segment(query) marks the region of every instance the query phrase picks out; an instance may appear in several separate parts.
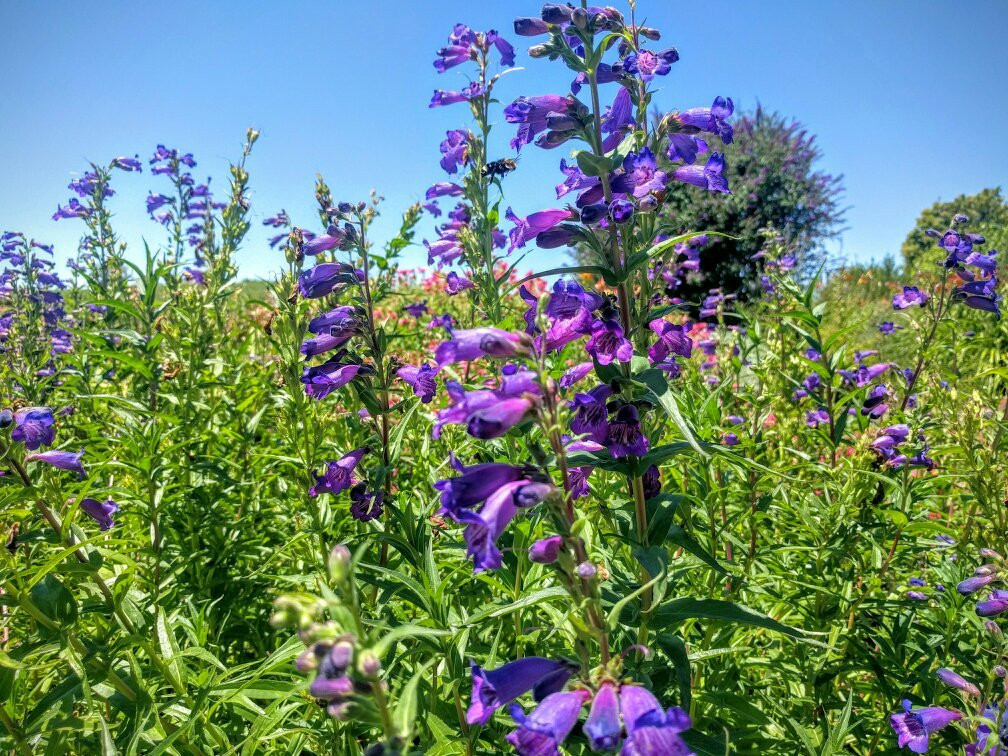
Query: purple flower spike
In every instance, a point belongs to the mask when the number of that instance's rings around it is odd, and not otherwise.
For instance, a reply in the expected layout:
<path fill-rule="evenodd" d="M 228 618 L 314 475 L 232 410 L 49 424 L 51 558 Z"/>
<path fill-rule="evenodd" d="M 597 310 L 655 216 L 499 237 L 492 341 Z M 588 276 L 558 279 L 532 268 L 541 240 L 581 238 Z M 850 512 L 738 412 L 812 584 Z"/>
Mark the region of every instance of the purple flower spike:
<path fill-rule="evenodd" d="M 25 456 L 24 462 L 35 461 L 42 462 L 62 470 L 74 472 L 81 478 L 85 477 L 85 471 L 81 461 L 84 452 L 82 450 L 76 453 L 59 450 L 52 450 L 43 452 L 29 454 Z"/>
<path fill-rule="evenodd" d="M 591 337 L 587 343 L 586 349 L 601 365 L 607 365 L 616 360 L 623 362 L 629 362 L 633 356 L 633 348 L 631 343 L 624 335 L 622 327 L 615 321 L 611 320 L 602 321 L 598 319 L 591 327 Z"/>
<path fill-rule="evenodd" d="M 100 530 L 106 531 L 112 528 L 114 524 L 113 516 L 119 509 L 118 504 L 109 497 L 104 503 L 92 498 L 83 498 L 80 503 L 80 509 L 99 524 Z"/>
<path fill-rule="evenodd" d="M 927 707 L 913 710 L 909 700 L 904 700 L 903 705 L 905 712 L 890 715 L 890 723 L 897 736 L 899 748 L 907 747 L 912 751 L 919 754 L 927 752 L 929 736 L 933 733 L 945 727 L 952 722 L 961 719 L 962 715 L 958 712 L 939 707 Z"/>
<path fill-rule="evenodd" d="M 575 690 L 564 692 L 556 692 L 546 697 L 529 716 L 525 716 L 522 707 L 517 704 L 512 704 L 509 710 L 512 717 L 518 726 L 506 738 L 520 756 L 547 756 L 560 753 L 559 748 L 576 724 L 583 706 L 591 694 L 583 690 Z"/>
<path fill-rule="evenodd" d="M 14 412 L 14 419 L 15 427 L 11 434 L 11 441 L 24 443 L 26 449 L 34 451 L 43 446 L 51 445 L 55 438 L 54 417 L 51 409 L 47 407 L 26 407 Z"/>
<path fill-rule="evenodd" d="M 369 450 L 365 447 L 353 450 L 336 461 L 326 462 L 326 467 L 321 475 L 315 475 L 315 483 L 308 492 L 311 497 L 315 497 L 322 493 L 338 494 L 352 486 L 354 482 L 353 472 L 363 456 Z"/>
<path fill-rule="evenodd" d="M 602 684 L 593 699 L 589 715 L 583 726 L 583 730 L 588 739 L 591 749 L 597 751 L 611 751 L 616 749 L 620 742 L 622 730 L 619 702 L 614 684 L 607 681 Z"/>
<path fill-rule="evenodd" d="M 421 398 L 422 403 L 426 404 L 432 401 L 437 389 L 437 369 L 426 362 L 418 367 L 406 365 L 398 369 L 396 375 L 410 385 L 415 395 Z"/>
<path fill-rule="evenodd" d="M 563 545 L 563 538 L 560 536 L 553 536 L 541 539 L 533 543 L 529 550 L 529 559 L 533 562 L 543 564 L 550 564 L 556 562 Z"/>
<path fill-rule="evenodd" d="M 576 668 L 569 662 L 562 660 L 557 661 L 541 657 L 526 657 L 505 664 L 495 670 L 485 670 L 472 661 L 471 666 L 473 685 L 471 701 L 466 717 L 468 724 L 487 724 L 494 711 L 531 690 L 536 701 L 540 702 L 563 688 Z"/>

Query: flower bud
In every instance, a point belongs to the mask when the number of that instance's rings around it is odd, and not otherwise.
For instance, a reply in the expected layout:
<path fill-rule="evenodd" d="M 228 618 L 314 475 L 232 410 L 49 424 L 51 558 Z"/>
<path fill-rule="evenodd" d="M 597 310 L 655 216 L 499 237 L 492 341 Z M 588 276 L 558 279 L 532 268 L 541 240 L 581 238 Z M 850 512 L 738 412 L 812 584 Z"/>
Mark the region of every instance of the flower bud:
<path fill-rule="evenodd" d="M 999 625 L 993 620 L 989 619 L 984 622 L 985 630 L 992 635 L 997 636 L 1002 635 L 1002 631 Z"/>
<path fill-rule="evenodd" d="M 333 701 L 327 707 L 327 713 L 332 717 L 338 721 L 346 721 L 349 716 L 350 706 L 351 706 L 349 702 L 339 702 Z"/>
<path fill-rule="evenodd" d="M 587 580 L 595 576 L 597 571 L 595 565 L 587 561 L 577 565 L 577 573 L 580 578 Z"/>
<path fill-rule="evenodd" d="M 583 31 L 588 29 L 589 22 L 589 16 L 587 10 L 580 8 L 575 8 L 571 14 L 571 22 L 574 26 Z"/>
<path fill-rule="evenodd" d="M 557 561 L 564 539 L 560 536 L 553 536 L 537 540 L 529 549 L 529 557 L 532 562 L 544 564 L 553 563 Z"/>
<path fill-rule="evenodd" d="M 328 656 L 334 667 L 343 670 L 349 667 L 353 659 L 354 645 L 347 641 L 338 641 L 332 648 Z"/>
<path fill-rule="evenodd" d="M 994 674 L 999 677 L 1005 677 L 1008 672 L 1002 665 L 996 665 L 993 670 Z"/>
<path fill-rule="evenodd" d="M 996 551 L 992 549 L 984 547 L 980 549 L 979 554 L 983 557 L 989 559 L 994 559 L 999 561 L 1003 561 L 1003 557 Z"/>
<path fill-rule="evenodd" d="M 381 663 L 377 655 L 371 650 L 366 650 L 361 652 L 357 665 L 358 671 L 364 676 L 373 678 L 378 674 L 381 669 Z"/>
<path fill-rule="evenodd" d="M 9 409 L 5 409 L 0 412 L 0 428 L 5 428 L 10 426 L 13 422 L 13 412 Z"/>
<path fill-rule="evenodd" d="M 345 581 L 348 577 L 352 559 L 349 549 L 344 544 L 339 544 L 332 549 L 329 559 L 329 566 L 330 572 L 334 580 L 341 582 Z"/>
<path fill-rule="evenodd" d="M 547 44 L 537 44 L 528 48 L 528 54 L 530 58 L 537 59 L 547 57 L 551 51 L 551 47 Z"/>
<path fill-rule="evenodd" d="M 659 203 L 657 198 L 654 194 L 649 194 L 639 200 L 637 204 L 638 210 L 642 212 L 651 212 L 657 209 Z"/>
<path fill-rule="evenodd" d="M 661 34 L 659 30 L 649 27 L 642 27 L 638 27 L 638 33 L 645 38 L 652 41 L 657 41 L 661 39 Z"/>
<path fill-rule="evenodd" d="M 963 692 L 968 695 L 979 696 L 980 692 L 979 688 L 974 684 L 969 682 L 952 670 L 948 668 L 941 668 L 937 671 L 937 675 L 942 682 Z"/>

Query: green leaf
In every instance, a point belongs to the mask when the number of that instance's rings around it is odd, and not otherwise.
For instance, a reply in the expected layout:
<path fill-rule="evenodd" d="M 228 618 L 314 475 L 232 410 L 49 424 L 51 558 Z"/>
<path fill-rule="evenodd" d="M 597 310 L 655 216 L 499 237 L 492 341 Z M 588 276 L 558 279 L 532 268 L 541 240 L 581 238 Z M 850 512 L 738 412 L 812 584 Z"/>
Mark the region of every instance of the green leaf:
<path fill-rule="evenodd" d="M 408 682 L 399 695 L 399 699 L 394 714 L 394 723 L 398 732 L 405 742 L 411 742 L 414 727 L 416 720 L 419 682 L 437 659 L 431 659 L 424 664 L 419 669 Z"/>
<path fill-rule="evenodd" d="M 708 453 L 696 439 L 691 428 L 679 410 L 678 404 L 661 370 L 655 369 L 649 369 L 638 376 L 638 381 L 647 388 L 653 399 L 659 404 L 679 430 L 686 442 L 703 457 L 709 457 Z"/>
<path fill-rule="evenodd" d="M 684 597 L 664 603 L 654 614 L 654 626 L 677 624 L 688 619 L 705 619 L 759 627 L 786 635 L 795 639 L 815 643 L 798 630 L 730 601 Z"/>
<path fill-rule="evenodd" d="M 567 591 L 561 587 L 551 587 L 532 592 L 511 603 L 501 606 L 492 607 L 469 617 L 466 626 L 473 626 L 486 619 L 500 616 L 511 613 L 517 610 L 541 603 L 553 598 L 568 597 Z"/>
<path fill-rule="evenodd" d="M 597 177 L 605 175 L 613 170 L 613 162 L 612 158 L 596 155 L 588 150 L 580 150 L 575 156 L 579 169 L 587 176 Z"/>

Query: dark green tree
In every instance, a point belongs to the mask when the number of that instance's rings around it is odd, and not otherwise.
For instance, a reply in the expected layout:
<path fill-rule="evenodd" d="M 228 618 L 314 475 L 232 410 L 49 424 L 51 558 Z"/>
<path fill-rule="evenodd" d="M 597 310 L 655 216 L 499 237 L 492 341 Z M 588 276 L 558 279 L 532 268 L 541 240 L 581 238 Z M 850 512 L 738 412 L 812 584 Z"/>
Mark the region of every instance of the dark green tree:
<path fill-rule="evenodd" d="M 1002 195 L 1000 188 L 987 188 L 974 195 L 961 195 L 949 201 L 938 201 L 921 213 L 914 227 L 902 245 L 901 250 L 907 269 L 911 271 L 917 268 L 928 265 L 942 256 L 936 249 L 935 241 L 924 233 L 929 229 L 945 231 L 957 213 L 962 213 L 970 218 L 965 230 L 987 236 L 987 249 L 997 248 L 1008 241 L 1008 203 Z"/>
<path fill-rule="evenodd" d="M 720 232 L 735 238 L 712 238 L 700 256 L 700 274 L 684 282 L 680 290 L 683 297 L 693 301 L 714 286 L 744 297 L 759 289 L 758 264 L 749 259 L 766 244 L 765 228 L 777 232 L 805 270 L 814 270 L 823 259 L 823 242 L 839 234 L 844 212 L 839 203 L 843 176 L 832 176 L 816 167 L 822 153 L 809 130 L 799 122 L 757 107 L 754 113 L 742 115 L 735 123 L 734 143 L 724 146 L 716 136 L 707 139 L 711 151 L 724 152 L 731 195 L 700 191 L 691 186 L 670 181 L 669 191 L 671 198 L 668 220 L 681 232 L 707 230 Z"/>

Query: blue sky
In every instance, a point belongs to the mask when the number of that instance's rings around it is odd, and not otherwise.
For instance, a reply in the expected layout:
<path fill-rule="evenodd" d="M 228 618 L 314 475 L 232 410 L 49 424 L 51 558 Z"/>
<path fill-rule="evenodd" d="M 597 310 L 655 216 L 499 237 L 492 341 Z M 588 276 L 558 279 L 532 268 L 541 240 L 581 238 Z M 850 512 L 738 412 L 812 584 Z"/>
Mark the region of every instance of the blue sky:
<path fill-rule="evenodd" d="M 107 0 L 103 2 L 0 3 L 4 43 L 0 47 L 0 229 L 18 229 L 56 245 L 60 259 L 72 255 L 81 229 L 76 221 L 51 222 L 50 215 L 68 196 L 66 184 L 92 161 L 138 153 L 146 159 L 158 142 L 196 154 L 198 179 L 212 174 L 217 193 L 225 191 L 227 160 L 237 157 L 245 130 L 251 124 L 263 133 L 249 164 L 255 226 L 239 259 L 243 276 L 267 276 L 282 265 L 258 222 L 284 207 L 301 226 L 316 227 L 312 193 L 315 172 L 322 171 L 338 198 L 365 198 L 372 186 L 387 197 L 386 220 L 376 231 L 389 230 L 399 212 L 441 176 L 437 146 L 446 129 L 467 124 L 466 107 L 427 108 L 433 88 L 458 89 L 464 82 L 458 68 L 439 77 L 430 63 L 456 20 L 510 34 L 513 15 L 535 15 L 540 4 L 520 0 L 356 3 L 309 0 L 274 2 L 182 0 L 167 4 Z M 640 12 L 681 54 L 655 103 L 666 109 L 708 105 L 715 95 L 732 96 L 738 109 L 751 109 L 757 103 L 803 121 L 819 138 L 825 170 L 845 175 L 848 228 L 834 252 L 852 261 L 893 255 L 921 209 L 934 201 L 1003 184 L 1008 174 L 1008 90 L 1003 77 L 1008 70 L 1008 1 L 857 0 L 693 3 L 639 0 Z M 552 205 L 562 148 L 549 153 L 526 147 L 518 171 L 505 181 L 506 201 L 520 214 Z M 164 188 L 163 177 L 119 174 L 113 206 L 120 234 L 136 247 L 142 236 L 157 244 L 163 231 L 144 215 L 146 190 Z M 565 91 L 571 76 L 561 65 L 527 59 L 524 40 L 513 38 L 523 70 L 504 78 L 497 92 L 505 103 L 518 95 Z M 494 151 L 505 157 L 512 126 L 501 124 Z M 534 267 L 556 263 L 555 253 L 535 252 L 526 262 Z M 423 256 L 415 248 L 405 262 L 415 265 Z"/>

